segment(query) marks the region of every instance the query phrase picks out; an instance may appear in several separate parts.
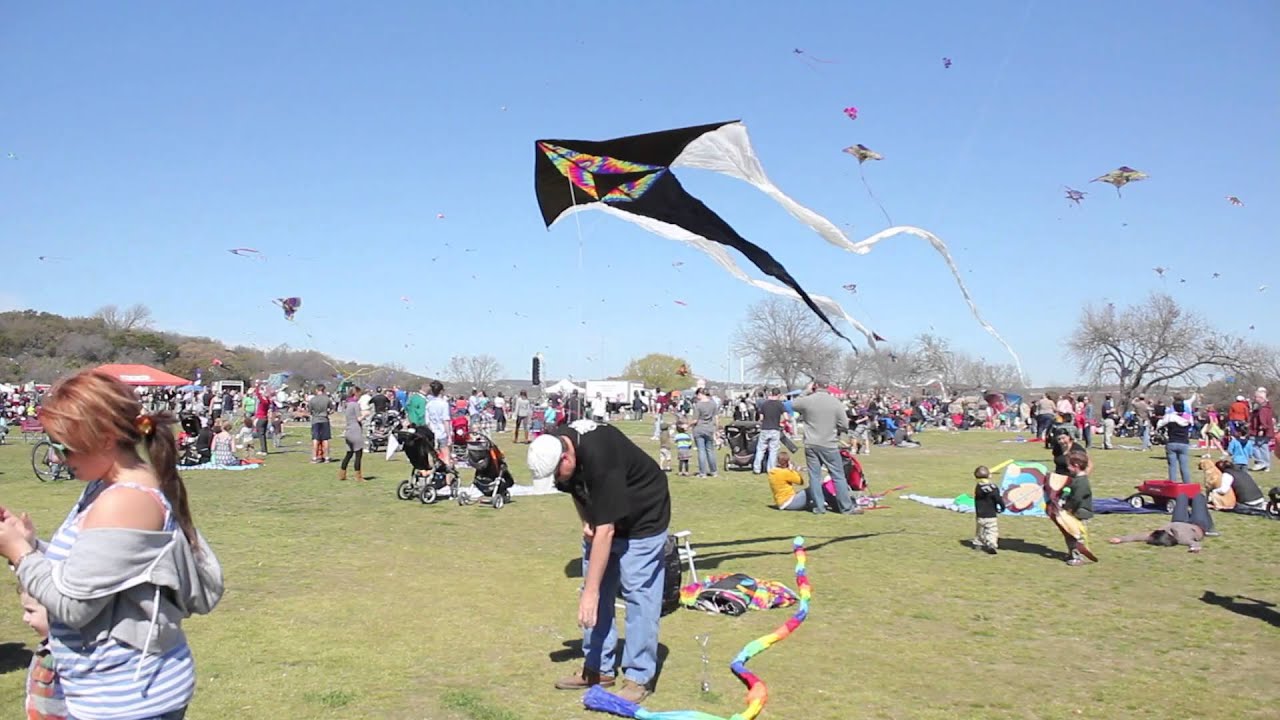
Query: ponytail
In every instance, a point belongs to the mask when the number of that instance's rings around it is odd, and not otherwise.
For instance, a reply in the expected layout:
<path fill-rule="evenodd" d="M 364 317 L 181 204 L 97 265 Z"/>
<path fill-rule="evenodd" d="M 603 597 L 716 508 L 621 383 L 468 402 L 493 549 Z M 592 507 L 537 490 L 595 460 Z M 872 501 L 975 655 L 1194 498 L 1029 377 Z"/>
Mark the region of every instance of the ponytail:
<path fill-rule="evenodd" d="M 153 470 L 158 478 L 160 489 L 168 500 L 178 523 L 188 541 L 194 549 L 198 546 L 195 528 L 192 519 L 185 485 L 177 471 L 178 455 L 176 438 L 173 432 L 174 417 L 170 413 L 162 412 L 140 416 L 145 421 L 139 423 L 143 429 L 143 443 Z"/>

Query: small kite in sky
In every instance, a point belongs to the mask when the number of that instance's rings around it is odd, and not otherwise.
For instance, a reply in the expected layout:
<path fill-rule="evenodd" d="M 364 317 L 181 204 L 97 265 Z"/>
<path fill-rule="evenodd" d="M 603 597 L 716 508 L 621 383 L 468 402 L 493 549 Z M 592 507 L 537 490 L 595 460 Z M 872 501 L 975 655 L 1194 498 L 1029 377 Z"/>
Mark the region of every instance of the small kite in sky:
<path fill-rule="evenodd" d="M 279 298 L 272 301 L 283 309 L 285 320 L 293 320 L 294 316 L 303 303 L 300 297 L 289 297 L 287 298 Z"/>
<path fill-rule="evenodd" d="M 812 70 L 818 72 L 817 64 L 832 64 L 837 61 L 819 58 L 808 53 L 802 49 L 797 48 L 793 50 L 793 57 L 802 62 Z"/>
<path fill-rule="evenodd" d="M 437 213 L 436 218 L 439 219 L 445 219 L 445 215 L 442 213 Z"/>
<path fill-rule="evenodd" d="M 850 106 L 843 109 L 843 113 L 851 120 L 856 120 L 858 115 L 858 110 L 855 106 Z"/>
<path fill-rule="evenodd" d="M 42 255 L 37 257 L 38 260 L 44 262 L 59 262 L 67 259 L 62 257 L 56 256 L 48 256 Z"/>
<path fill-rule="evenodd" d="M 1159 277 L 1163 278 L 1168 269 L 1162 266 L 1158 266 L 1153 268 L 1153 270 Z"/>
<path fill-rule="evenodd" d="M 862 165 L 867 160 L 873 160 L 878 161 L 883 160 L 883 155 L 861 144 L 857 144 L 852 146 L 844 148 L 842 152 L 849 154 L 858 159 L 860 177 L 868 194 L 877 205 L 881 211 L 889 225 L 893 225 L 891 218 L 875 194 L 866 178 Z"/>
<path fill-rule="evenodd" d="M 881 342 L 888 342 L 886 338 L 883 337 L 877 333 L 873 333 L 873 336 L 876 341 Z"/>
<path fill-rule="evenodd" d="M 1268 288 L 1269 286 L 1265 284 L 1259 286 L 1258 291 L 1259 292 L 1265 292 Z"/>
<path fill-rule="evenodd" d="M 16 154 L 12 152 L 8 152 L 7 154 L 7 158 L 11 160 L 16 160 L 17 158 Z"/>
<path fill-rule="evenodd" d="M 1081 191 L 1069 187 L 1065 187 L 1065 196 L 1069 201 L 1073 202 L 1078 206 L 1088 193 Z"/>
<path fill-rule="evenodd" d="M 687 306 L 687 302 L 680 300 L 674 300 L 675 304 L 682 306 Z"/>
<path fill-rule="evenodd" d="M 851 293 L 856 294 L 857 290 L 857 285 L 853 283 L 849 283 L 851 284 L 846 284 L 842 285 L 843 289 Z"/>
<path fill-rule="evenodd" d="M 1125 185 L 1131 182 L 1135 182 L 1147 179 L 1149 176 L 1145 173 L 1126 166 L 1122 166 L 1117 169 L 1096 178 L 1090 182 L 1105 182 L 1111 184 L 1116 188 L 1118 196 L 1120 196 L 1120 189 Z"/>
<path fill-rule="evenodd" d="M 1238 207 L 1243 207 L 1244 203 L 1236 196 L 1226 196 L 1226 200 L 1232 205 Z"/>
<path fill-rule="evenodd" d="M 1211 279 L 1216 279 L 1220 277 L 1220 272 L 1213 272 L 1211 277 L 1213 278 Z"/>
<path fill-rule="evenodd" d="M 942 57 L 942 61 L 944 69 L 950 69 L 952 65 L 952 60 L 948 57 Z"/>
<path fill-rule="evenodd" d="M 843 152 L 851 155 L 858 159 L 860 165 L 867 160 L 873 160 L 878 161 L 883 160 L 883 155 L 861 144 L 857 144 L 852 146 L 844 148 Z"/>
<path fill-rule="evenodd" d="M 1184 278 L 1180 278 L 1179 281 L 1180 284 L 1184 284 L 1188 281 Z"/>
<path fill-rule="evenodd" d="M 548 228 L 567 215 L 584 210 L 598 210 L 669 240 L 675 240 L 702 251 L 733 277 L 766 292 L 799 299 L 840 338 L 850 340 L 834 323 L 833 318 L 845 320 L 875 346 L 874 334 L 830 297 L 809 294 L 782 264 L 766 250 L 743 237 L 720 216 L 686 191 L 674 172 L 679 168 L 705 169 L 739 179 L 755 187 L 830 244 L 860 256 L 869 253 L 880 241 L 901 235 L 913 236 L 929 243 L 947 265 L 976 321 L 1011 353 L 1021 377 L 1021 363 L 1015 351 L 982 316 L 942 238 L 914 226 L 890 227 L 858 242 L 851 241 L 834 223 L 789 197 L 768 178 L 751 145 L 745 125 L 737 120 L 596 141 L 543 139 L 535 141 L 535 190 L 542 217 Z M 750 277 L 728 252 L 734 249 L 777 283 Z"/>
<path fill-rule="evenodd" d="M 250 248 L 243 247 L 230 249 L 229 248 L 228 252 L 235 255 L 252 259 L 264 259 L 260 251 Z"/>
<path fill-rule="evenodd" d="M 674 268 L 678 268 L 682 266 L 683 266 L 684 262 L 682 261 L 675 261 L 670 264 Z"/>

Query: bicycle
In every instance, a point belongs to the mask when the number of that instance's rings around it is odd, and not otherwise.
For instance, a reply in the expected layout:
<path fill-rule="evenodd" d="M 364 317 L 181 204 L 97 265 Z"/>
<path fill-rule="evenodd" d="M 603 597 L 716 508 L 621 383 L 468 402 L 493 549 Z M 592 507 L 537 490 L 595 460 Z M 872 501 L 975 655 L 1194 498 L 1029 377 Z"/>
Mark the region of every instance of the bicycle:
<path fill-rule="evenodd" d="M 74 479 L 74 471 L 65 463 L 52 442 L 45 438 L 40 440 L 34 445 L 32 453 L 32 468 L 40 482 L 67 480 Z"/>

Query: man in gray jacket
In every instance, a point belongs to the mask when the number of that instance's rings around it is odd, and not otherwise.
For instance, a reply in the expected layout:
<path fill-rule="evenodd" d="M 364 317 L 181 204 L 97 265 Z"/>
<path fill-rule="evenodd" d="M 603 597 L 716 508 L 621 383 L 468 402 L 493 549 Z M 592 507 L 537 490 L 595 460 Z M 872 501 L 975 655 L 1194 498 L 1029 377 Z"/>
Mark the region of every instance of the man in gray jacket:
<path fill-rule="evenodd" d="M 844 405 L 826 391 L 827 383 L 816 380 L 807 387 L 807 394 L 792 401 L 792 408 L 800 414 L 803 424 L 803 438 L 809 475 L 808 491 L 812 501 L 813 514 L 822 514 L 827 511 L 822 487 L 822 467 L 826 467 L 835 485 L 837 505 L 842 514 L 861 514 L 859 510 L 854 506 L 838 449 L 838 436 L 848 431 L 848 421 Z"/>

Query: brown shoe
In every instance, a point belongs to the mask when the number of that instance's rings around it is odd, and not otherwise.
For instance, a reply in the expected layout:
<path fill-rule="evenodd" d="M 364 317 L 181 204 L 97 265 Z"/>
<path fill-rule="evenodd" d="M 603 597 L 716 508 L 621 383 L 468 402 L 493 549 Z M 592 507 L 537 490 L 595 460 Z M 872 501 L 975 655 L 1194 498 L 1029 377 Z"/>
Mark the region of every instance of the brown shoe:
<path fill-rule="evenodd" d="M 367 482 L 363 476 L 361 471 L 357 470 L 355 473 L 355 480 L 358 482 Z"/>
<path fill-rule="evenodd" d="M 555 683 L 555 688 L 565 690 L 584 690 L 595 685 L 607 688 L 615 685 L 615 677 L 611 675 L 602 675 L 600 672 L 583 668 L 578 673 L 558 679 Z"/>
<path fill-rule="evenodd" d="M 634 704 L 641 704 L 651 693 L 649 689 L 644 685 L 637 683 L 629 678 L 624 677 L 621 688 L 613 693 L 618 697 Z"/>
<path fill-rule="evenodd" d="M 338 471 L 338 481 L 347 481 L 347 472 L 344 468 Z"/>

